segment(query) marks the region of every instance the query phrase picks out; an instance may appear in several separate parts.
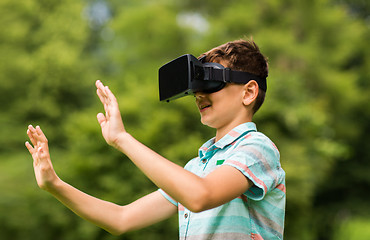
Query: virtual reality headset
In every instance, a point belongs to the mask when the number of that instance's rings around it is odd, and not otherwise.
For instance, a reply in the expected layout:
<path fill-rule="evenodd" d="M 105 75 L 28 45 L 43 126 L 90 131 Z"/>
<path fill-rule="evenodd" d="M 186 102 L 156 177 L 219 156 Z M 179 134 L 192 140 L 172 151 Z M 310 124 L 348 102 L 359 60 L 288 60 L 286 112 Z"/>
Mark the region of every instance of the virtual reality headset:
<path fill-rule="evenodd" d="M 199 60 L 191 54 L 186 54 L 175 59 L 162 66 L 159 70 L 159 93 L 160 101 L 166 101 L 168 102 L 175 99 L 198 92 L 211 93 L 219 91 L 228 83 L 239 83 L 243 84 L 247 83 L 251 80 L 255 80 L 258 84 L 260 89 L 266 91 L 267 89 L 266 79 L 247 72 L 235 71 L 225 67 L 217 63 L 203 63 L 204 56 Z"/>

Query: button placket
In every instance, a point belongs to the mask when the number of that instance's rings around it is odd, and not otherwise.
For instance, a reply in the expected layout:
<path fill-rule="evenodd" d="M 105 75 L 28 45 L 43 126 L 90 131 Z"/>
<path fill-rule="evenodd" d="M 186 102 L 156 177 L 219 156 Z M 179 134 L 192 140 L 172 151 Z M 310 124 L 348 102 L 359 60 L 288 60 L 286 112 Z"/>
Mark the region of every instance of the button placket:
<path fill-rule="evenodd" d="M 183 239 L 187 239 L 188 235 L 190 220 L 189 222 L 190 218 L 190 211 L 186 209 L 183 216 L 184 220 L 183 221 L 186 226 L 185 234 L 185 238 Z"/>
<path fill-rule="evenodd" d="M 183 215 L 184 221 L 184 222 L 188 223 L 190 218 L 190 211 L 189 210 L 185 210 Z"/>

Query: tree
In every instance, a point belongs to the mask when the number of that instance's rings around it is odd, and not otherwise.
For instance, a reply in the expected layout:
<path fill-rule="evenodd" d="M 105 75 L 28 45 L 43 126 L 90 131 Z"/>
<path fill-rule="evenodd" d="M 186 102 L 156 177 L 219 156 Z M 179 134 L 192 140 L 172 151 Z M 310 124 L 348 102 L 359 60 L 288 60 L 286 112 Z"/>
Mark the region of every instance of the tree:
<path fill-rule="evenodd" d="M 0 1 L 1 14 L 0 21 L 4 28 L 0 35 L 0 69 L 1 73 L 0 84 L 1 115 L 0 120 L 2 124 L 0 139 L 1 147 L 0 156 L 0 174 L 2 194 L 2 200 L 0 204 L 1 239 L 53 239 L 64 238 L 60 233 L 64 229 L 74 227 L 73 221 L 63 208 L 53 205 L 48 196 L 35 190 L 36 186 L 32 174 L 32 164 L 23 144 L 26 138 L 25 130 L 28 124 L 40 124 L 46 129 L 52 146 L 63 148 L 66 138 L 63 128 L 65 120 L 69 115 L 90 105 L 94 81 L 92 77 L 95 73 L 92 62 L 88 59 L 85 50 L 86 44 L 89 40 L 89 29 L 87 23 L 79 16 L 84 6 L 82 2 L 74 1 L 53 2 L 45 1 L 26 1 L 22 2 L 6 1 Z"/>

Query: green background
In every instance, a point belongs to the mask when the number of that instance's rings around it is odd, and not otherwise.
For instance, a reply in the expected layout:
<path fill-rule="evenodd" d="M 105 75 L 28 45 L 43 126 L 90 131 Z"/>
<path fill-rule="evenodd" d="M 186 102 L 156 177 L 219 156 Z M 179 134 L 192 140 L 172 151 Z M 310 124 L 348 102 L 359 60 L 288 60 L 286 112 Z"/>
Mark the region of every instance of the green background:
<path fill-rule="evenodd" d="M 103 110 L 95 92 L 94 80 L 100 79 L 111 88 L 118 98 L 126 129 L 139 140 L 167 158 L 181 165 L 196 155 L 200 145 L 214 135 L 214 130 L 201 125 L 193 97 L 184 98 L 167 104 L 158 101 L 157 73 L 160 66 L 180 55 L 190 53 L 196 56 L 224 42 L 252 36 L 268 59 L 270 68 L 266 101 L 255 117 L 258 128 L 272 139 L 280 149 L 282 165 L 287 174 L 287 202 L 285 240 L 370 239 L 370 208 L 367 192 L 370 188 L 370 90 L 369 1 L 321 0 L 262 0 L 258 1 L 234 0 L 175 1 L 123 0 L 90 1 L 66 0 L 62 1 L 42 0 L 0 0 L 0 153 L 0 239 L 45 240 L 178 239 L 177 216 L 162 223 L 118 237 L 113 236 L 76 216 L 45 192 L 38 188 L 33 175 L 32 160 L 24 146 L 27 124 L 40 125 L 48 137 L 54 166 L 60 177 L 76 187 L 94 196 L 120 204 L 127 204 L 157 188 L 124 156 L 104 143 L 95 114 Z"/>

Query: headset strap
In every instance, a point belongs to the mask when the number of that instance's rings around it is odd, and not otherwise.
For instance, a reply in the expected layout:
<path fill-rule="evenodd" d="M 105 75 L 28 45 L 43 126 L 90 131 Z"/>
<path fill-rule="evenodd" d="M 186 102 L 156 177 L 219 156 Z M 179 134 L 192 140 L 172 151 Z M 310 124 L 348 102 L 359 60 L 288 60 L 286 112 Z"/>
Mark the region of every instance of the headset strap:
<path fill-rule="evenodd" d="M 204 67 L 204 80 L 223 81 L 221 82 L 230 83 L 240 83 L 245 84 L 249 82 L 251 80 L 255 80 L 258 84 L 261 89 L 265 91 L 267 91 L 267 87 L 266 78 L 262 78 L 254 74 L 248 72 L 244 72 L 232 70 L 230 68 L 218 69 L 210 67 Z"/>

